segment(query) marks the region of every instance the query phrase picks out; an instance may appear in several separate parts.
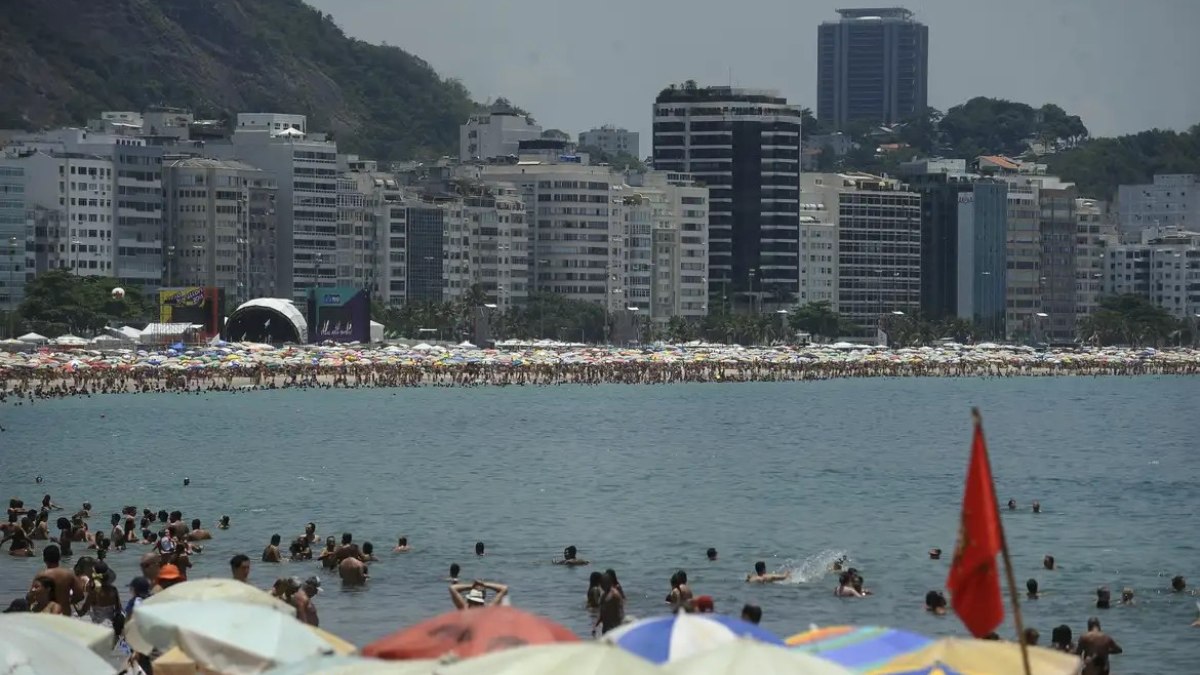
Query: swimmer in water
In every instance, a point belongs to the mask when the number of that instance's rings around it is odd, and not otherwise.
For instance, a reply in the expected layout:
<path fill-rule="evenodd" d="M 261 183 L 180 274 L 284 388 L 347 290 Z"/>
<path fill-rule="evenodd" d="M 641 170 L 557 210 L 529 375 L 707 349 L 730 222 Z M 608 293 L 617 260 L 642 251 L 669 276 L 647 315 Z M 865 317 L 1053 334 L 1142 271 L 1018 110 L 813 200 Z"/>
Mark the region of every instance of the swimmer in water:
<path fill-rule="evenodd" d="M 1009 510 L 1016 510 L 1017 506 L 1015 499 L 1011 499 L 1007 501 L 1007 506 Z"/>
<path fill-rule="evenodd" d="M 218 525 L 218 529 L 226 530 L 230 528 L 230 519 L 228 515 L 223 515 L 219 520 Z"/>
<path fill-rule="evenodd" d="M 939 548 L 933 548 L 929 550 L 929 558 L 932 560 L 939 560 L 942 554 L 942 550 Z"/>
<path fill-rule="evenodd" d="M 746 582 L 751 583 L 771 583 L 788 580 L 791 576 L 790 571 L 784 574 L 774 573 L 767 573 L 765 562 L 759 561 L 754 564 L 754 573 L 746 576 Z"/>
<path fill-rule="evenodd" d="M 864 597 L 862 593 L 857 590 L 854 586 L 854 577 L 847 570 L 839 575 L 838 585 L 835 589 L 834 594 L 837 597 L 850 597 L 859 598 Z"/>
<path fill-rule="evenodd" d="M 1026 581 L 1027 593 L 1027 599 L 1032 600 L 1040 599 L 1039 586 L 1036 579 L 1031 578 Z"/>
<path fill-rule="evenodd" d="M 947 600 L 942 592 L 936 590 L 932 590 L 926 593 L 925 599 L 926 611 L 938 616 L 944 616 L 947 612 Z"/>
<path fill-rule="evenodd" d="M 1039 501 L 1035 500 L 1032 503 L 1032 509 L 1033 513 L 1041 513 L 1041 506 Z"/>
<path fill-rule="evenodd" d="M 553 559 L 552 563 L 556 565 L 575 566 L 582 566 L 590 564 L 587 560 L 581 559 L 577 557 L 577 548 L 573 545 L 569 545 L 563 550 L 563 559 Z"/>
<path fill-rule="evenodd" d="M 1131 606 L 1135 604 L 1133 588 L 1126 587 L 1122 589 L 1120 604 L 1123 606 Z"/>
<path fill-rule="evenodd" d="M 1109 609 L 1111 605 L 1111 592 L 1107 586 L 1102 586 L 1097 589 L 1096 594 L 1097 595 L 1096 606 L 1099 609 Z"/>
<path fill-rule="evenodd" d="M 1049 570 L 1055 570 L 1055 560 L 1054 556 L 1050 555 L 1045 555 L 1043 561 L 1043 565 L 1044 569 Z"/>
<path fill-rule="evenodd" d="M 188 486 L 190 485 L 190 478 L 186 477 L 183 480 L 183 486 L 187 487 Z"/>
<path fill-rule="evenodd" d="M 711 547 L 706 550 L 706 556 L 708 561 L 712 562 L 717 561 L 718 557 L 718 551 L 714 548 Z"/>
<path fill-rule="evenodd" d="M 394 553 L 406 553 L 411 550 L 408 543 L 407 537 L 398 537 L 398 542 L 394 549 Z"/>
<path fill-rule="evenodd" d="M 482 556 L 486 555 L 485 552 L 485 546 L 483 542 L 477 542 L 475 545 L 475 554 L 478 556 Z"/>

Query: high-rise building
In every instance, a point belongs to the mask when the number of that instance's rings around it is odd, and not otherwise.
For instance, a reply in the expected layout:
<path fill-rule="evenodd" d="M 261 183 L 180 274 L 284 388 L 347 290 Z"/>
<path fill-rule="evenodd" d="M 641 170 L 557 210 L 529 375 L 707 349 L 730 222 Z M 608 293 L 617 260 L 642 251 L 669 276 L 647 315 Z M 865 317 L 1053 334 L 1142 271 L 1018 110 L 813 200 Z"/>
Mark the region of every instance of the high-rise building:
<path fill-rule="evenodd" d="M 1076 257 L 1075 238 L 1078 224 L 1076 218 L 1076 185 L 1048 176 L 1036 178 L 1039 185 L 1039 206 L 1041 213 L 1040 227 L 1042 244 L 1042 314 L 1047 316 L 1035 315 L 1039 322 L 1036 333 L 1051 342 L 1069 342 L 1074 340 L 1077 332 L 1076 295 Z"/>
<path fill-rule="evenodd" d="M 895 312 L 911 313 L 919 309 L 921 298 L 921 254 L 922 248 L 921 195 L 910 190 L 898 180 L 861 173 L 804 174 L 802 188 L 806 200 L 828 205 L 829 213 L 836 216 L 835 224 L 838 237 L 838 311 L 858 327 L 860 337 L 874 336 L 884 317 Z"/>
<path fill-rule="evenodd" d="M 690 82 L 681 87 L 672 86 L 661 91 L 654 104 L 653 131 L 653 161 L 657 170 L 689 173 L 709 188 L 709 289 L 710 299 L 728 298 L 734 305 L 761 311 L 767 302 L 783 306 L 793 302 L 799 286 L 799 217 L 800 109 L 774 91 L 716 87 L 697 87 Z"/>
<path fill-rule="evenodd" d="M 1159 174 L 1154 176 L 1152 184 L 1122 185 L 1118 187 L 1119 228 L 1123 240 L 1135 242 L 1140 240 L 1139 231 L 1154 227 L 1172 227 L 1184 230 L 1200 230 L 1200 174 Z"/>
<path fill-rule="evenodd" d="M 530 240 L 525 208 L 519 189 L 513 184 L 500 182 L 464 181 L 455 184 L 463 201 L 463 206 L 470 239 L 470 285 L 479 287 L 500 313 L 527 302 L 529 290 L 529 266 Z"/>
<path fill-rule="evenodd" d="M 28 236 L 26 214 L 25 185 L 25 170 L 21 165 L 7 164 L 0 158 L 0 307 L 5 312 L 13 312 L 24 299 L 24 288 L 26 280 L 26 256 Z"/>
<path fill-rule="evenodd" d="M 799 305 L 820 302 L 828 303 L 835 312 L 838 307 L 838 237 L 835 214 L 829 213 L 830 206 L 819 200 L 824 198 L 823 193 L 811 194 L 802 193 L 800 220 L 800 288 L 798 296 Z M 836 211 L 837 203 L 831 206 Z"/>
<path fill-rule="evenodd" d="M 629 174 L 623 191 L 626 251 L 625 278 L 627 309 L 632 306 L 659 325 L 666 324 L 673 316 L 697 320 L 708 313 L 707 285 L 708 263 L 708 189 L 698 184 L 690 175 L 659 171 Z"/>
<path fill-rule="evenodd" d="M 625 242 L 620 187 L 624 180 L 605 166 L 593 166 L 571 162 L 563 163 L 530 160 L 515 164 L 495 164 L 464 168 L 480 178 L 513 184 L 520 190 L 530 234 L 529 271 L 534 276 L 530 290 L 561 295 L 571 299 L 599 304 L 609 311 L 617 311 L 626 307 L 624 280 Z"/>
<path fill-rule="evenodd" d="M 955 317 L 974 322 L 989 338 L 1002 339 L 1005 334 L 1007 183 L 954 169 L 928 172 L 929 167 L 918 161 L 901 166 L 911 189 L 921 194 L 922 223 L 921 306 L 925 318 L 936 321 Z"/>
<path fill-rule="evenodd" d="M 1141 243 L 1113 245 L 1106 250 L 1104 289 L 1106 295 L 1132 294 L 1140 296 L 1169 312 L 1175 318 L 1189 322 L 1195 328 L 1200 318 L 1200 285 L 1194 281 L 1200 277 L 1200 233 L 1169 228 L 1162 228 L 1154 231 L 1146 230 Z"/>
<path fill-rule="evenodd" d="M 163 168 L 167 227 L 166 237 L 167 267 L 164 283 L 169 286 L 198 286 L 220 288 L 228 301 L 237 304 L 269 294 L 269 286 L 264 288 L 262 275 L 253 275 L 253 253 L 263 253 L 264 245 L 259 241 L 270 229 L 264 220 L 269 214 L 252 215 L 251 192 L 269 189 L 270 181 L 261 170 L 238 161 L 168 156 Z"/>
<path fill-rule="evenodd" d="M 1010 340 L 1024 340 L 1030 337 L 1037 313 L 1042 312 L 1042 273 L 1041 268 L 1042 250 L 1038 185 L 1027 181 L 1011 180 L 1008 185 L 1007 200 L 1006 273 L 1006 337 Z"/>
<path fill-rule="evenodd" d="M 1098 300 L 1104 291 L 1105 264 L 1107 256 L 1107 249 L 1119 243 L 1115 224 L 1111 221 L 1107 203 L 1100 200 L 1077 198 L 1075 208 L 1077 223 L 1075 244 L 1076 274 L 1076 322 L 1098 310 Z"/>
<path fill-rule="evenodd" d="M 277 264 L 275 289 L 278 297 L 289 298 L 302 307 L 310 287 L 337 285 L 337 268 L 334 262 L 337 245 L 338 188 L 337 145 L 322 134 L 308 134 L 306 117 L 302 115 L 267 113 L 239 113 L 234 133 L 229 140 L 204 144 L 204 152 L 216 158 L 240 160 L 275 177 L 277 188 L 276 211 Z"/>
<path fill-rule="evenodd" d="M 844 129 L 851 122 L 859 121 L 880 124 L 891 124 L 904 121 L 927 107 L 928 27 L 914 19 L 911 12 L 902 8 L 839 9 L 840 20 L 822 23 L 818 31 L 818 65 L 817 118 L 839 129 Z"/>
<path fill-rule="evenodd" d="M 466 123 L 460 125 L 460 161 L 485 160 L 514 156 L 518 154 L 519 141 L 538 139 L 542 134 L 542 128 L 530 117 L 502 103 L 492 106 L 488 112 L 470 116 Z"/>
<path fill-rule="evenodd" d="M 580 132 L 578 146 L 594 148 L 610 155 L 626 154 L 636 158 L 640 156 L 640 133 L 608 125 Z"/>

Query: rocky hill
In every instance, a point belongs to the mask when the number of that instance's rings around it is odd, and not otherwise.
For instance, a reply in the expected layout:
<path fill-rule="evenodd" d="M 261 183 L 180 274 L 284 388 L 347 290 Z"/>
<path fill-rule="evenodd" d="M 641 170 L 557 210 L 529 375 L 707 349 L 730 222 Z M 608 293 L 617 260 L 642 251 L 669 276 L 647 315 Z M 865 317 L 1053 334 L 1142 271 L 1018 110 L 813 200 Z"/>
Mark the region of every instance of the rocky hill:
<path fill-rule="evenodd" d="M 189 107 L 200 117 L 230 118 L 240 111 L 300 112 L 309 115 L 311 129 L 333 131 L 341 147 L 383 160 L 453 153 L 457 143 L 457 128 L 476 107 L 460 82 L 439 77 L 426 62 L 398 48 L 373 45 L 346 36 L 330 17 L 296 0 L 15 0 L 0 13 L 0 128 L 34 129 L 66 124 L 81 124 L 101 110 L 139 110 L 155 104 Z"/>

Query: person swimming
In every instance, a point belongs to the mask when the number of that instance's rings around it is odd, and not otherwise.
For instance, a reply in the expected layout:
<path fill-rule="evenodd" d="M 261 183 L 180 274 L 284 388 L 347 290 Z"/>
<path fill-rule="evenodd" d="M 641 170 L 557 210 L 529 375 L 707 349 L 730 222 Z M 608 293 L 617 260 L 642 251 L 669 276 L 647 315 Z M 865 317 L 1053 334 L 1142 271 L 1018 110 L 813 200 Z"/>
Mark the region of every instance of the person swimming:
<path fill-rule="evenodd" d="M 790 571 L 782 574 L 776 573 L 766 573 L 766 565 L 764 561 L 759 561 L 754 564 L 754 572 L 746 576 L 746 582 L 751 583 L 772 583 L 790 579 L 791 574 Z"/>
<path fill-rule="evenodd" d="M 943 593 L 937 590 L 929 590 L 925 597 L 925 607 L 926 611 L 938 616 L 946 615 L 947 611 L 947 601 Z"/>
<path fill-rule="evenodd" d="M 552 563 L 556 565 L 577 566 L 582 566 L 590 564 L 587 560 L 581 559 L 577 557 L 577 550 L 574 545 L 570 545 L 563 549 L 563 558 L 559 559 L 553 559 Z"/>

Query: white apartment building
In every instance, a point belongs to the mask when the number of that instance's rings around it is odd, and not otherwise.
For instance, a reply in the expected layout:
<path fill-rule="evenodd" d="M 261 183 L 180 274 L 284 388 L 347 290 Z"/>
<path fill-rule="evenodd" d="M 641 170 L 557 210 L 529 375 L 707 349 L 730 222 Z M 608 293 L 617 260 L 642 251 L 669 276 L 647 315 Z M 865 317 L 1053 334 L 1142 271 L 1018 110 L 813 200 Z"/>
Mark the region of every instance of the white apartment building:
<path fill-rule="evenodd" d="M 806 200 L 829 205 L 829 213 L 836 216 L 834 223 L 837 234 L 838 311 L 859 327 L 860 336 L 875 335 L 883 317 L 894 312 L 912 313 L 920 307 L 921 268 L 921 196 L 909 190 L 898 180 L 860 173 L 803 174 L 801 188 Z"/>
<path fill-rule="evenodd" d="M 1109 220 L 1108 204 L 1100 200 L 1077 198 L 1075 210 L 1077 224 L 1075 244 L 1076 302 L 1077 321 L 1095 312 L 1098 307 L 1098 299 L 1103 293 L 1107 249 L 1117 244 L 1117 233 L 1115 225 Z"/>
<path fill-rule="evenodd" d="M 335 276 L 334 285 L 366 289 L 372 289 L 378 265 L 377 252 L 378 239 L 376 210 L 372 198 L 374 191 L 371 183 L 360 179 L 360 174 L 373 175 L 378 173 L 376 161 L 362 160 L 355 155 L 339 155 L 337 243 L 333 256 L 324 263 L 333 267 Z"/>
<path fill-rule="evenodd" d="M 797 300 L 800 305 L 817 302 L 827 302 L 835 312 L 838 308 L 838 236 L 835 215 L 831 215 L 828 206 L 822 202 L 803 201 L 800 205 L 800 278 Z M 802 199 L 807 200 L 811 197 L 823 197 L 825 193 L 810 195 L 802 193 Z"/>
<path fill-rule="evenodd" d="M 1195 321 L 1200 316 L 1200 232 L 1172 230 L 1160 233 L 1142 243 L 1116 245 L 1107 250 L 1104 292 L 1113 295 L 1132 294 L 1141 296 L 1172 314 L 1177 319 Z"/>
<path fill-rule="evenodd" d="M 20 168 L 25 176 L 25 209 L 40 208 L 62 212 L 59 221 L 66 224 L 56 239 L 44 241 L 43 246 L 54 250 L 46 252 L 58 269 L 69 269 L 82 276 L 112 276 L 114 272 L 114 227 L 115 169 L 111 158 L 79 153 L 49 152 L 25 149 L 11 154 L 4 161 L 4 166 Z"/>
<path fill-rule="evenodd" d="M 238 304 L 259 296 L 260 289 L 252 288 L 251 192 L 264 178 L 261 170 L 238 161 L 187 157 L 167 159 L 163 169 L 167 220 L 165 285 L 214 287 L 223 290 L 228 302 Z"/>
<path fill-rule="evenodd" d="M 665 324 L 674 316 L 697 320 L 708 313 L 707 285 L 708 263 L 708 190 L 687 174 L 658 171 L 628 174 L 627 185 L 621 187 L 626 248 L 625 281 L 627 310 L 638 312 L 659 324 Z"/>
<path fill-rule="evenodd" d="M 454 183 L 462 198 L 465 221 L 469 229 L 469 254 L 470 286 L 478 285 L 495 306 L 496 311 L 502 313 L 514 306 L 524 305 L 528 299 L 530 240 L 526 216 L 526 207 L 518 187 L 510 183 L 464 180 Z"/>
<path fill-rule="evenodd" d="M 309 289 L 315 286 L 332 286 L 337 284 L 337 266 L 334 262 L 337 249 L 338 186 L 337 145 L 322 134 L 307 134 L 306 116 L 274 113 L 240 113 L 231 139 L 226 142 L 211 142 L 205 145 L 205 153 L 223 159 L 237 159 L 274 175 L 277 181 L 277 250 L 276 291 L 279 297 L 290 298 L 301 307 Z"/>
<path fill-rule="evenodd" d="M 1154 176 L 1152 184 L 1120 185 L 1118 191 L 1119 230 L 1123 241 L 1138 241 L 1140 230 L 1157 226 L 1200 231 L 1200 174 L 1160 174 Z"/>
<path fill-rule="evenodd" d="M 460 161 L 486 160 L 517 155 L 520 141 L 541 138 L 542 128 L 530 117 L 520 113 L 507 106 L 493 106 L 489 112 L 471 116 L 465 124 L 460 125 Z"/>
<path fill-rule="evenodd" d="M 535 161 L 521 161 L 517 163 L 463 167 L 464 171 L 478 178 L 515 184 L 520 190 L 530 231 L 531 246 L 529 265 L 533 279 L 530 290 L 558 294 L 571 299 L 599 304 L 611 312 L 623 310 L 627 305 L 624 272 L 626 258 L 622 192 L 623 178 L 612 173 L 609 167 Z"/>
<path fill-rule="evenodd" d="M 640 158 L 640 133 L 609 125 L 604 125 L 580 133 L 578 145 L 596 149 L 613 156 L 621 153 Z"/>

